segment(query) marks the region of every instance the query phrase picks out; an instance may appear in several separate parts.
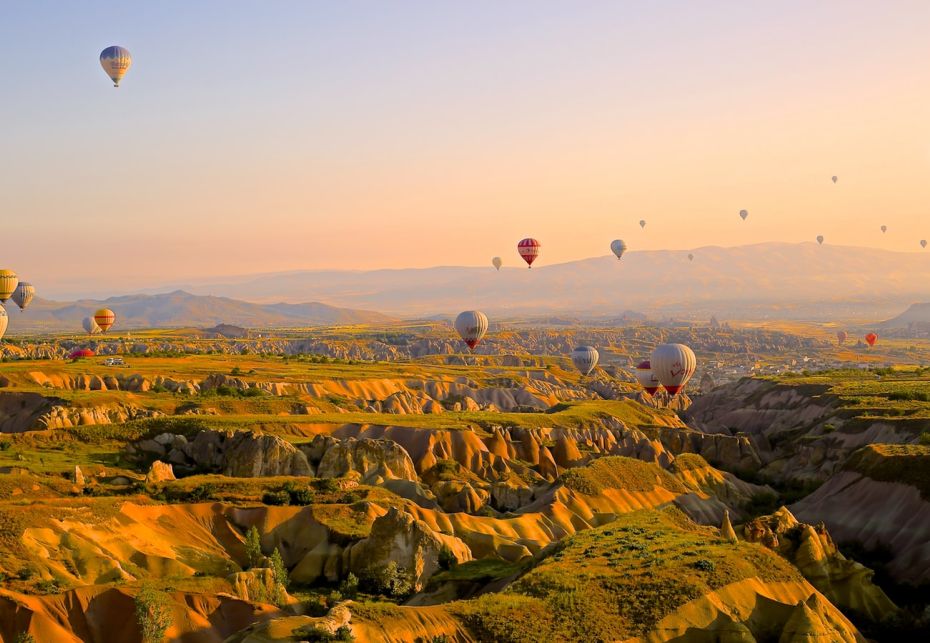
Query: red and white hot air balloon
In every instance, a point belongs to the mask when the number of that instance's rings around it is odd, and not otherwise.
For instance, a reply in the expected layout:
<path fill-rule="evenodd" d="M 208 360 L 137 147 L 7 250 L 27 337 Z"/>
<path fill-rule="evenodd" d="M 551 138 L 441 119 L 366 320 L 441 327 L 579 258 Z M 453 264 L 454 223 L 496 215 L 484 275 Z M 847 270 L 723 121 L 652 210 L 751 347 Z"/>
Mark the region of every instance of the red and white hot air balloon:
<path fill-rule="evenodd" d="M 867 343 L 870 347 L 874 346 L 877 341 L 878 337 L 877 334 L 873 333 L 868 333 L 865 337 L 865 339 Z"/>
<path fill-rule="evenodd" d="M 650 361 L 646 360 L 637 365 L 635 375 L 637 380 L 646 392 L 650 395 L 655 395 L 661 385 L 652 370 Z"/>
<path fill-rule="evenodd" d="M 541 244 L 536 239 L 530 238 L 525 238 L 519 242 L 517 248 L 520 255 L 528 265 L 530 269 L 533 263 L 539 255 Z"/>
<path fill-rule="evenodd" d="M 650 361 L 651 368 L 657 378 L 670 395 L 677 395 L 686 385 L 696 370 L 696 358 L 694 353 L 689 347 L 682 344 L 661 344 L 654 349 Z"/>
<path fill-rule="evenodd" d="M 460 313 L 457 317 L 454 323 L 454 327 L 469 348 L 473 350 L 487 332 L 489 323 L 486 315 L 479 311 L 472 310 Z"/>

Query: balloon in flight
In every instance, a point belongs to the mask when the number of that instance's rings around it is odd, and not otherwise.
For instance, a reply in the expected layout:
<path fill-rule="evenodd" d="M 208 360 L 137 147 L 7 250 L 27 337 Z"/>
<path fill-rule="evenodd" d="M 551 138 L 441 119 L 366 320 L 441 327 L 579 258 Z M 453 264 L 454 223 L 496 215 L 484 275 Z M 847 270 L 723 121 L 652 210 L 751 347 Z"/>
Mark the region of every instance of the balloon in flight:
<path fill-rule="evenodd" d="M 653 395 L 657 392 L 661 385 L 652 370 L 650 360 L 645 360 L 637 365 L 635 374 L 638 382 L 649 395 Z"/>
<path fill-rule="evenodd" d="M 588 375 L 593 371 L 597 364 L 599 359 L 599 353 L 594 347 L 588 346 L 579 346 L 574 349 L 571 354 L 571 359 L 574 365 L 582 375 Z"/>
<path fill-rule="evenodd" d="M 0 272 L 0 303 L 4 303 L 11 297 L 17 286 L 19 281 L 16 273 L 11 270 L 3 269 Z"/>
<path fill-rule="evenodd" d="M 886 225 L 882 225 L 880 228 L 882 232 L 882 233 L 886 233 L 887 229 L 887 227 Z"/>
<path fill-rule="evenodd" d="M 96 311 L 94 315 L 94 320 L 102 332 L 106 333 L 115 321 L 115 314 L 111 309 L 103 308 Z"/>
<path fill-rule="evenodd" d="M 24 282 L 19 282 L 11 297 L 14 302 L 20 309 L 22 311 L 30 304 L 34 297 L 35 293 L 35 288 L 30 283 Z"/>
<path fill-rule="evenodd" d="M 472 310 L 460 313 L 457 317 L 454 323 L 454 327 L 469 348 L 474 349 L 486 333 L 488 329 L 488 319 L 486 315 L 479 311 Z"/>
<path fill-rule="evenodd" d="M 744 210 L 740 210 L 739 215 L 744 222 L 747 218 L 748 218 L 749 214 L 747 210 L 743 209 Z"/>
<path fill-rule="evenodd" d="M 689 252 L 688 257 L 689 261 L 693 261 L 694 257 L 694 255 L 690 253 Z"/>
<path fill-rule="evenodd" d="M 93 317 L 86 317 L 83 319 L 82 326 L 86 333 L 91 334 L 96 334 L 102 331 L 97 324 Z"/>
<path fill-rule="evenodd" d="M 673 396 L 678 394 L 686 385 L 696 370 L 696 356 L 690 348 L 682 344 L 661 344 L 654 349 L 650 361 L 651 368 L 656 377 L 666 390 Z"/>
<path fill-rule="evenodd" d="M 0 340 L 4 335 L 8 326 L 8 316 L 3 306 L 0 306 Z"/>
<path fill-rule="evenodd" d="M 639 223 L 640 227 L 644 229 L 646 225 L 646 221 L 644 220 L 640 220 Z"/>
<path fill-rule="evenodd" d="M 922 248 L 926 248 L 927 244 L 927 242 L 926 240 L 922 240 L 921 239 L 920 244 Z"/>
<path fill-rule="evenodd" d="M 878 337 L 877 334 L 873 333 L 868 333 L 865 337 L 865 339 L 867 343 L 870 347 L 874 346 L 877 341 Z"/>
<path fill-rule="evenodd" d="M 619 261 L 627 249 L 626 243 L 623 240 L 617 239 L 612 241 L 610 245 L 611 250 L 616 256 Z"/>
<path fill-rule="evenodd" d="M 530 269 L 533 263 L 539 255 L 541 244 L 536 239 L 530 238 L 525 238 L 519 242 L 517 248 L 520 255 L 528 265 Z"/>
<path fill-rule="evenodd" d="M 502 266 L 502 259 L 499 257 L 494 257 L 492 260 L 492 264 L 496 269 L 498 272 Z"/>
<path fill-rule="evenodd" d="M 818 244 L 822 245 L 824 241 L 824 239 L 823 235 L 818 235 L 816 238 Z"/>
<path fill-rule="evenodd" d="M 846 341 L 848 337 L 848 333 L 845 331 L 838 331 L 836 334 L 838 342 L 838 345 L 843 345 Z"/>
<path fill-rule="evenodd" d="M 831 177 L 832 182 L 835 184 L 837 183 L 838 179 L 838 177 L 834 175 L 834 176 Z"/>
<path fill-rule="evenodd" d="M 132 64 L 132 58 L 128 50 L 119 46 L 110 46 L 103 50 L 100 55 L 100 63 L 106 74 L 114 82 L 114 87 L 118 87 L 120 82 Z"/>

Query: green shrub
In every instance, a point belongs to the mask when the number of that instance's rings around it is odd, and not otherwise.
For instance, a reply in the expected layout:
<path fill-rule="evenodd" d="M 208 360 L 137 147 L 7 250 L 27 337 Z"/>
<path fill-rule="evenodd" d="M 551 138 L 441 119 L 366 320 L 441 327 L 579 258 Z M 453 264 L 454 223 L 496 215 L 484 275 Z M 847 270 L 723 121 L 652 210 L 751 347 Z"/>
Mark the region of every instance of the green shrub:
<path fill-rule="evenodd" d="M 315 497 L 313 492 L 306 486 L 299 486 L 293 482 L 289 482 L 284 485 L 284 491 L 289 495 L 289 504 L 297 506 L 303 506 L 313 504 Z"/>
<path fill-rule="evenodd" d="M 290 504 L 290 494 L 284 489 L 276 491 L 268 491 L 263 494 L 262 499 L 262 503 L 268 505 L 285 506 Z"/>
<path fill-rule="evenodd" d="M 703 559 L 699 559 L 693 563 L 693 567 L 699 570 L 704 571 L 711 572 L 715 571 L 716 567 L 715 563 L 710 560 L 701 558 Z"/>
<path fill-rule="evenodd" d="M 162 643 L 165 638 L 165 633 L 172 623 L 170 602 L 168 596 L 162 591 L 157 590 L 149 585 L 144 585 L 135 597 L 135 605 L 136 617 L 142 632 L 142 640 L 146 643 Z"/>
<path fill-rule="evenodd" d="M 457 558 L 449 546 L 443 545 L 438 554 L 438 562 L 441 569 L 445 570 L 449 570 L 453 569 L 457 566 L 458 562 Z"/>
<path fill-rule="evenodd" d="M 346 578 L 340 585 L 340 592 L 346 598 L 352 600 L 356 599 L 358 595 L 359 583 L 358 577 L 354 573 L 350 572 Z"/>

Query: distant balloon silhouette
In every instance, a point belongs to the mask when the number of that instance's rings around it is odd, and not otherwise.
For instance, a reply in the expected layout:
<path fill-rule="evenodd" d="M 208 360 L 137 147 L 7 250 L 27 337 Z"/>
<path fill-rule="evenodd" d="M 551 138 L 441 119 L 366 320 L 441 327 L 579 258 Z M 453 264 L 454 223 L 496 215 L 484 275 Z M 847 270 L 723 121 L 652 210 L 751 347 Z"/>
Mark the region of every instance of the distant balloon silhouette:
<path fill-rule="evenodd" d="M 816 238 L 817 242 L 822 245 L 824 241 L 824 239 L 823 235 L 818 235 Z"/>
<path fill-rule="evenodd" d="M 646 221 L 644 220 L 640 220 L 639 223 L 640 227 L 644 229 L 646 225 Z"/>
<path fill-rule="evenodd" d="M 622 256 L 627 249 L 627 244 L 622 240 L 618 239 L 611 242 L 610 246 L 611 250 L 616 256 L 619 261 L 622 257 Z"/>
<path fill-rule="evenodd" d="M 834 175 L 834 176 L 831 177 L 832 182 L 835 184 L 837 183 L 838 179 L 838 177 Z"/>
<path fill-rule="evenodd" d="M 744 222 L 747 218 L 748 218 L 749 214 L 747 210 L 743 209 L 744 210 L 740 210 L 739 215 Z"/>
<path fill-rule="evenodd" d="M 843 345 L 846 341 L 848 337 L 848 333 L 845 331 L 838 331 L 836 334 L 838 342 L 838 345 Z"/>
<path fill-rule="evenodd" d="M 690 253 L 689 252 L 688 257 L 689 261 L 693 261 L 694 257 L 694 255 Z"/>
<path fill-rule="evenodd" d="M 492 260 L 492 265 L 499 271 L 502 266 L 502 259 L 499 257 L 494 257 Z"/>
<path fill-rule="evenodd" d="M 927 244 L 927 242 L 926 240 L 922 240 L 921 239 L 920 244 L 922 248 L 926 248 Z"/>
<path fill-rule="evenodd" d="M 110 46 L 103 50 L 100 55 L 100 63 L 106 74 L 114 82 L 114 87 L 118 87 L 120 82 L 132 64 L 132 58 L 128 50 L 119 46 Z"/>
<path fill-rule="evenodd" d="M 868 333 L 865 337 L 865 339 L 867 343 L 870 347 L 874 346 L 878 338 L 878 336 L 874 333 Z"/>
<path fill-rule="evenodd" d="M 886 233 L 887 229 L 887 227 L 886 225 L 882 225 L 880 228 L 882 232 L 882 233 Z"/>

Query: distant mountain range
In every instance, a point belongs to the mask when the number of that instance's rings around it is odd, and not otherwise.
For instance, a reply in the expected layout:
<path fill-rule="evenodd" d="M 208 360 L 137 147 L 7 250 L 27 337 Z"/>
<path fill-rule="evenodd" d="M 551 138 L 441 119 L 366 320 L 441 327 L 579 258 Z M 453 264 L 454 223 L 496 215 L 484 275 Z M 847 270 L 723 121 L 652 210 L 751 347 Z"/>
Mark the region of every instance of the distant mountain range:
<path fill-rule="evenodd" d="M 930 301 L 930 253 L 905 253 L 866 248 L 813 244 L 769 243 L 735 247 L 705 247 L 687 251 L 629 251 L 621 261 L 609 256 L 545 266 L 545 245 L 539 263 L 529 271 L 515 254 L 499 273 L 490 267 L 455 267 L 362 271 L 306 271 L 266 274 L 184 284 L 191 292 L 240 296 L 253 300 L 295 301 L 308 297 L 341 306 L 377 310 L 404 317 L 453 313 L 473 307 L 501 317 L 561 313 L 590 316 L 615 316 L 628 309 L 646 312 L 653 316 L 766 318 L 847 319 L 888 319 L 916 301 Z"/>
<path fill-rule="evenodd" d="M 165 327 L 202 327 L 228 323 L 251 327 L 295 327 L 317 325 L 392 322 L 391 317 L 375 312 L 336 307 L 320 303 L 290 303 L 256 304 L 224 297 L 195 295 L 179 290 L 170 293 L 151 295 L 129 295 L 101 300 L 82 300 L 74 302 L 57 302 L 36 298 L 23 314 L 10 302 L 5 306 L 10 317 L 10 333 L 25 330 L 80 330 L 82 320 L 101 307 L 108 307 L 116 313 L 118 329 Z"/>

